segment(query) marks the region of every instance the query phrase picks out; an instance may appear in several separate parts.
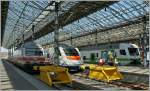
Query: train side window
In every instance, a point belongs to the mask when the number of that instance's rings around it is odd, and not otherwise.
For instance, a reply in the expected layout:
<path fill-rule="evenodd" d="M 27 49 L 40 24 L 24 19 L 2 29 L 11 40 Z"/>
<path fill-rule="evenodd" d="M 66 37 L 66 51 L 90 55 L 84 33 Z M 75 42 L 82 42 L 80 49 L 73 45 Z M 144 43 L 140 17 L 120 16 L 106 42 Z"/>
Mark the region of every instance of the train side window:
<path fill-rule="evenodd" d="M 83 56 L 83 60 L 86 60 L 86 56 Z"/>
<path fill-rule="evenodd" d="M 124 50 L 120 50 L 120 55 L 126 55 L 126 51 Z"/>
<path fill-rule="evenodd" d="M 98 58 L 98 54 L 97 52 L 97 56 Z"/>

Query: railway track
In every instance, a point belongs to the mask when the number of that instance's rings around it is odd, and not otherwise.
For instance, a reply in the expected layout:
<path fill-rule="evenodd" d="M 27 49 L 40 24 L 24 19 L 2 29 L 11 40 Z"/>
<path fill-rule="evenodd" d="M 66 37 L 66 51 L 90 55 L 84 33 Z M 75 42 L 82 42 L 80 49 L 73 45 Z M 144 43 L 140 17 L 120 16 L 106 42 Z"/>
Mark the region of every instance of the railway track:
<path fill-rule="evenodd" d="M 134 90 L 148 90 L 149 88 L 148 84 L 147 84 L 136 82 L 135 83 L 133 82 L 123 80 L 119 80 L 113 81 L 109 83 L 101 81 L 100 81 L 93 79 L 88 79 L 82 76 L 81 72 L 77 72 L 79 73 L 71 73 L 73 80 L 73 81 L 72 85 L 61 84 L 57 85 L 53 85 L 53 87 L 59 90 L 90 90 L 88 89 L 93 90 L 105 90 L 109 89 L 112 90 L 110 89 L 121 90 L 127 90 L 125 89 Z"/>
<path fill-rule="evenodd" d="M 79 80 L 83 79 L 81 80 L 85 80 L 85 83 L 89 83 L 88 82 L 92 84 L 89 84 L 94 87 L 96 87 L 96 89 L 104 89 L 104 90 L 108 88 L 114 88 L 116 89 L 116 87 L 120 90 L 128 89 L 133 90 L 148 90 L 149 88 L 150 87 L 146 84 L 142 83 L 133 83 L 126 81 L 119 80 L 117 81 L 113 81 L 109 83 L 97 80 L 93 79 L 88 79 L 84 77 L 83 76 L 78 74 L 79 75 L 74 74 L 73 76 L 74 78 L 78 78 Z M 92 83 L 93 81 L 95 84 Z M 106 86 L 107 88 L 105 88 Z"/>
<path fill-rule="evenodd" d="M 139 84 L 138 82 L 138 84 L 125 81 L 113 81 L 110 83 L 108 83 L 100 81 L 89 79 L 86 78 L 81 75 L 76 75 L 80 73 L 75 74 L 77 73 L 73 74 L 71 74 L 72 76 L 73 81 L 72 84 L 54 84 L 51 88 L 55 90 L 128 90 L 126 89 L 131 90 L 148 90 L 148 88 L 149 88 L 147 84 L 141 84 L 143 83 Z M 27 74 L 31 76 L 28 77 L 33 76 L 31 77 L 38 79 L 39 81 L 39 78 L 35 75 L 33 75 Z M 11 65 L 10 64 L 10 63 L 7 62 L 7 64 Z M 41 83 L 45 83 L 43 82 L 41 81 Z M 18 70 L 20 70 L 19 68 Z M 15 68 L 16 70 L 16 67 Z"/>
<path fill-rule="evenodd" d="M 125 87 L 129 88 L 133 90 L 148 90 L 149 88 L 149 86 L 145 84 L 141 83 L 142 84 L 134 83 L 126 82 L 122 81 L 118 82 L 117 81 L 115 82 L 110 83 L 118 86 Z"/>
<path fill-rule="evenodd" d="M 56 84 L 52 86 L 58 90 L 74 90 L 73 87 L 72 87 L 68 85 L 63 84 L 65 85 L 60 84 L 58 85 L 57 86 Z"/>

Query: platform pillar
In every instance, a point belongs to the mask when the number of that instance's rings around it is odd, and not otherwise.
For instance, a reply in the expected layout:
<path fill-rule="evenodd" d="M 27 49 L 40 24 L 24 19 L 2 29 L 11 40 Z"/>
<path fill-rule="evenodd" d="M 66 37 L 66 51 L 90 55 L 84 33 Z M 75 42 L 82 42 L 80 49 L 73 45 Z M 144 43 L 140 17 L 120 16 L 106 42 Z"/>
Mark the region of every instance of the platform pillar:
<path fill-rule="evenodd" d="M 58 16 L 58 2 L 55 2 L 55 28 L 54 35 L 54 39 L 55 45 L 54 43 L 55 53 L 55 62 L 54 63 L 58 65 L 59 65 L 59 57 L 58 52 L 59 42 L 58 44 L 59 36 L 59 29 Z"/>

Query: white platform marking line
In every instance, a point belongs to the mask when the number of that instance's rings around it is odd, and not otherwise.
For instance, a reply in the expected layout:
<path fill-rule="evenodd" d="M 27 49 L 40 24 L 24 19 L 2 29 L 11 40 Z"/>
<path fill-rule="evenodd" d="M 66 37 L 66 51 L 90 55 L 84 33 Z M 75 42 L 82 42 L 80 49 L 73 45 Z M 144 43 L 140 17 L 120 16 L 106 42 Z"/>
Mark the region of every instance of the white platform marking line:
<path fill-rule="evenodd" d="M 1 70 L 0 75 L 0 85 L 1 85 L 0 89 L 3 90 L 14 90 L 9 78 L 4 66 L 1 60 L 0 61 L 0 68 L 1 68 L 0 72 Z"/>

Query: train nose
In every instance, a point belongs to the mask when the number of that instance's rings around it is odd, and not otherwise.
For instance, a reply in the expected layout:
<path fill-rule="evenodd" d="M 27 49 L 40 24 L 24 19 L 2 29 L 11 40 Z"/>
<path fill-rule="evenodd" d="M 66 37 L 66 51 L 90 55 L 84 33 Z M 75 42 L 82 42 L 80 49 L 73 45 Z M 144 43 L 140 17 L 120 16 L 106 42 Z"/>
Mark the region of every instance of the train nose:
<path fill-rule="evenodd" d="M 81 59 L 80 56 L 66 56 L 67 59 L 73 60 L 77 61 Z"/>

